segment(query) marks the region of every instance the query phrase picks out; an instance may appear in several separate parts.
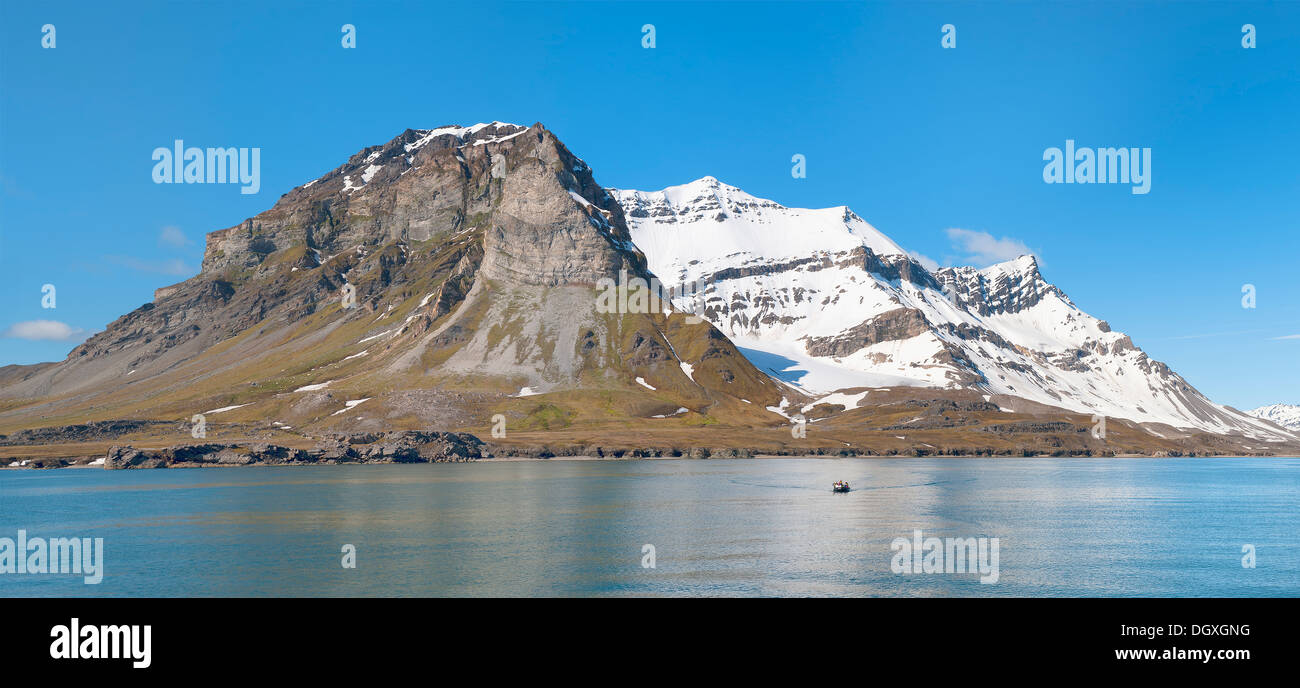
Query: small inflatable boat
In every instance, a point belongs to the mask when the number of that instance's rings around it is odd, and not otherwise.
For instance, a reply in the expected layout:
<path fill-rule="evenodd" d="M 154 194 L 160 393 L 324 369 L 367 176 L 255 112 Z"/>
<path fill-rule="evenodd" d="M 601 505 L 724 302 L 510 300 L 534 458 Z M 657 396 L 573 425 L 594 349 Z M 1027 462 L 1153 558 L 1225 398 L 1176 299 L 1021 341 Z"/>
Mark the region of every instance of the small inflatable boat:
<path fill-rule="evenodd" d="M 845 481 L 836 481 L 833 485 L 833 492 L 849 492 L 850 488 L 849 484 Z"/>

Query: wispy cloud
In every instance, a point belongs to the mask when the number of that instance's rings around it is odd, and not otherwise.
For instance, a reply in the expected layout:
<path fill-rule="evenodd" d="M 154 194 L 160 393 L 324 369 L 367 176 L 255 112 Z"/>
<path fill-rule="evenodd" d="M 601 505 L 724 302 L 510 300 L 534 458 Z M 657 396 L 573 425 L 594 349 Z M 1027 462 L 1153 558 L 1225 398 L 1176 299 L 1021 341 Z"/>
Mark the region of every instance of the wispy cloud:
<path fill-rule="evenodd" d="M 187 264 L 182 259 L 173 259 L 158 261 L 144 260 L 128 256 L 110 256 L 103 257 L 108 262 L 142 272 L 179 276 L 191 275 L 197 272 L 197 269 Z"/>
<path fill-rule="evenodd" d="M 49 320 L 32 320 L 15 323 L 1 332 L 0 337 L 36 341 L 82 341 L 90 335 L 86 330 L 72 327 L 62 322 Z"/>
<path fill-rule="evenodd" d="M 1015 259 L 1023 255 L 1038 255 L 1023 242 L 1009 237 L 997 238 L 987 232 L 953 228 L 945 230 L 952 246 L 952 250 L 960 255 L 946 255 L 939 261 L 917 251 L 908 251 L 909 256 L 927 270 L 934 271 L 944 266 L 967 265 L 982 267 Z"/>
<path fill-rule="evenodd" d="M 158 238 L 158 244 L 178 248 L 185 248 L 192 243 L 179 227 L 169 225 L 162 228 Z"/>
<path fill-rule="evenodd" d="M 1270 338 L 1273 340 L 1300 340 L 1300 334 L 1291 334 L 1293 335 L 1288 335 Z"/>
<path fill-rule="evenodd" d="M 939 268 L 940 264 L 936 261 L 918 252 L 912 251 L 908 251 L 908 255 L 928 271 L 933 271 Z"/>
<path fill-rule="evenodd" d="M 953 228 L 949 228 L 947 234 L 955 249 L 965 254 L 963 262 L 982 267 L 1014 259 L 1024 255 L 1036 255 L 1034 251 L 1021 241 L 1008 237 L 996 238 L 987 232 Z"/>

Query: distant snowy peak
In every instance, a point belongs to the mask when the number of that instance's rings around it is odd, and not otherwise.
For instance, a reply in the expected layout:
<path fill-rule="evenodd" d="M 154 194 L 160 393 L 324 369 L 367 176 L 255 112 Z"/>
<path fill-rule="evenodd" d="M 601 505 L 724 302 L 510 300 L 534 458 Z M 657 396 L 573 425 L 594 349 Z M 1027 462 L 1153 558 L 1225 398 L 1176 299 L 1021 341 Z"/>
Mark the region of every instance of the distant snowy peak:
<path fill-rule="evenodd" d="M 852 388 L 906 385 L 976 389 L 988 394 L 1005 394 L 1080 412 L 1267 439 L 1284 439 L 1276 428 L 1239 412 L 1212 403 L 1161 362 L 1151 359 L 1127 337 L 1078 308 L 1060 289 L 1044 280 L 1035 257 L 1025 256 L 984 268 L 952 267 L 930 271 L 846 206 L 815 210 L 789 208 L 709 178 L 652 192 L 609 190 L 622 204 L 634 244 L 644 252 L 650 268 L 664 283 L 704 283 L 706 288 L 673 299 L 676 308 L 702 315 L 732 339 L 761 370 L 813 394 Z"/>
<path fill-rule="evenodd" d="M 658 242 L 679 255 L 688 252 L 693 260 L 710 261 L 740 253 L 749 261 L 773 261 L 819 254 L 839 254 L 866 247 L 877 255 L 906 255 L 901 248 L 845 206 L 817 209 L 789 208 L 773 201 L 756 197 L 709 175 L 689 183 L 651 192 L 610 189 L 646 239 Z"/>
<path fill-rule="evenodd" d="M 1273 404 L 1254 409 L 1247 412 L 1250 416 L 1271 421 L 1286 428 L 1296 431 L 1300 431 L 1300 405 L 1288 404 Z"/>

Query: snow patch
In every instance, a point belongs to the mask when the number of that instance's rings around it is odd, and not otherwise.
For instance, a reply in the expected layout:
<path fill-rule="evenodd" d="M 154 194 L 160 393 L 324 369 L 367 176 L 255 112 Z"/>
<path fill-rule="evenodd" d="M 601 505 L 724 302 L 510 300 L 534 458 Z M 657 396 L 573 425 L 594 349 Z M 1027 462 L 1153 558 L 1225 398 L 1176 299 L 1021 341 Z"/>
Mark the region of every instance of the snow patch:
<path fill-rule="evenodd" d="M 377 339 L 386 335 L 392 334 L 398 331 L 396 330 L 388 330 L 378 334 L 367 337 L 362 339 L 357 342 L 359 343 L 363 343 Z"/>
<path fill-rule="evenodd" d="M 783 396 L 779 406 L 766 406 L 765 409 L 789 419 L 792 418 L 787 414 L 785 409 L 789 406 L 789 400 Z"/>
<path fill-rule="evenodd" d="M 870 391 L 864 391 L 856 394 L 833 393 L 820 398 L 802 408 L 801 412 L 807 412 L 819 404 L 843 405 L 846 411 L 858 408 Z"/>
<path fill-rule="evenodd" d="M 307 385 L 294 390 L 296 392 L 316 391 L 324 389 L 334 381 L 326 381 L 328 382 Z"/>
<path fill-rule="evenodd" d="M 362 399 L 349 401 L 345 402 L 345 408 L 331 414 L 332 416 L 341 414 L 354 408 L 358 405 L 366 401 L 368 401 L 372 398 L 364 398 Z"/>

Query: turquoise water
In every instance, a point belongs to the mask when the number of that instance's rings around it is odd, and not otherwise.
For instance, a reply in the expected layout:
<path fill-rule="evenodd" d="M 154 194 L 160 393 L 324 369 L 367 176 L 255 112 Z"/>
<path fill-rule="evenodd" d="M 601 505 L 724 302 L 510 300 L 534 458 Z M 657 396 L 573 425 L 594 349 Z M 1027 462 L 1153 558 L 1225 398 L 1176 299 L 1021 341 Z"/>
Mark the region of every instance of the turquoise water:
<path fill-rule="evenodd" d="M 557 596 L 660 595 L 760 596 L 1300 596 L 1300 459 L 806 459 L 479 462 L 463 464 L 216 468 L 188 470 L 105 470 L 0 471 L 0 536 L 104 538 L 104 580 L 87 586 L 79 575 L 0 575 L 0 596 Z M 970 573 L 894 574 L 892 540 L 912 537 L 915 528 L 933 537 L 999 538 L 999 579 L 986 586 Z M 341 567 L 343 544 L 356 546 L 356 569 Z M 1242 545 L 1255 545 L 1257 568 L 1242 568 Z M 836 478 L 850 480 L 853 492 L 833 495 L 829 487 Z M 655 568 L 642 567 L 645 544 L 654 545 Z"/>

